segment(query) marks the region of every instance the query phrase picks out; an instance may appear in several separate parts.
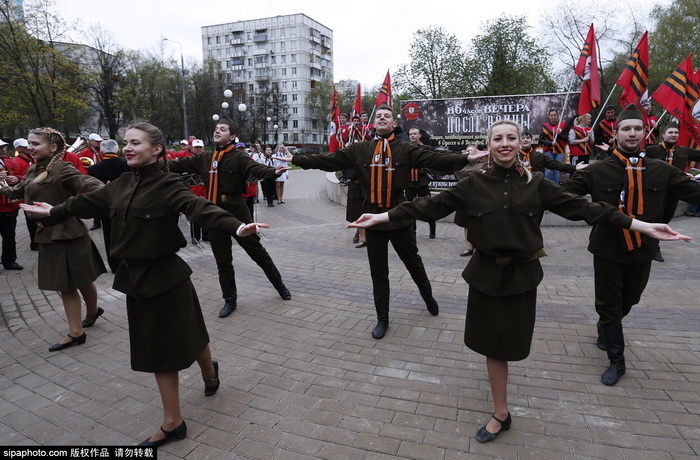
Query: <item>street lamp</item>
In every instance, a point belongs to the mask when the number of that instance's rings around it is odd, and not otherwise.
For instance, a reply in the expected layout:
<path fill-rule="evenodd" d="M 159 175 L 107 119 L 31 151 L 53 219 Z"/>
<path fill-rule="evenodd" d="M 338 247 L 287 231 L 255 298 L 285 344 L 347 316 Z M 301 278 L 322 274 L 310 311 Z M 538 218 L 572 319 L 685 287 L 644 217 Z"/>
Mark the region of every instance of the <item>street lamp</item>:
<path fill-rule="evenodd" d="M 278 130 L 279 126 L 276 124 L 274 124 L 273 127 L 275 130 L 275 144 L 278 144 Z"/>
<path fill-rule="evenodd" d="M 267 144 L 268 142 L 267 131 L 267 127 L 270 122 L 272 120 L 270 116 L 266 117 L 266 122 L 264 125 L 264 143 Z"/>
<path fill-rule="evenodd" d="M 182 94 L 183 116 L 183 127 L 184 139 L 188 139 L 188 131 L 187 112 L 186 101 L 185 76 L 184 59 L 184 55 L 183 48 L 181 43 L 177 41 L 163 37 L 163 41 L 168 41 L 176 43 L 180 46 L 181 50 L 181 65 L 182 87 Z"/>

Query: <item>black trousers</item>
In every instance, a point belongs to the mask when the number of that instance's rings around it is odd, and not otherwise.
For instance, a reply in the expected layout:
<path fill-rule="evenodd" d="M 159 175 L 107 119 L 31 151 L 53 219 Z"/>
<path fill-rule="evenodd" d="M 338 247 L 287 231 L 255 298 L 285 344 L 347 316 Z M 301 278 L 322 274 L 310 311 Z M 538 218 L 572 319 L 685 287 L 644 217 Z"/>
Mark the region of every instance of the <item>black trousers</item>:
<path fill-rule="evenodd" d="M 595 307 L 599 317 L 601 326 L 616 326 L 621 324 L 622 320 L 631 310 L 632 306 L 638 303 L 648 282 L 652 263 L 652 260 L 636 263 L 619 263 L 604 259 L 594 255 Z"/>
<path fill-rule="evenodd" d="M 418 254 L 414 225 L 409 225 L 395 230 L 374 230 L 370 228 L 366 228 L 367 251 L 373 287 L 373 296 L 379 317 L 386 310 L 387 315 L 390 295 L 388 256 L 388 245 L 390 241 L 395 251 L 406 267 L 414 282 L 419 286 L 429 281 L 421 258 Z"/>
<path fill-rule="evenodd" d="M 16 246 L 16 228 L 18 211 L 12 211 L 8 212 L 0 212 L 0 236 L 2 239 L 2 248 L 1 261 L 2 265 L 16 262 L 17 257 Z"/>
<path fill-rule="evenodd" d="M 416 187 L 408 187 L 404 190 L 405 194 L 406 200 L 411 201 L 417 197 L 430 197 L 431 194 L 428 185 Z M 435 221 L 428 221 L 430 233 L 434 235 L 436 227 Z"/>

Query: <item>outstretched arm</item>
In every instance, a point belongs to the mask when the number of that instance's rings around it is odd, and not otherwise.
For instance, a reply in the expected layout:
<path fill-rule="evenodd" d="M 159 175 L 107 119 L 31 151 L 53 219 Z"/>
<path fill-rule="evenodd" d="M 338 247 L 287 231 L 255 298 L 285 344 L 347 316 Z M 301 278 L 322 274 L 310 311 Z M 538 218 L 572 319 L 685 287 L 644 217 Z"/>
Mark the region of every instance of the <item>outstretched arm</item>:
<path fill-rule="evenodd" d="M 361 215 L 359 219 L 354 222 L 348 224 L 345 228 L 367 228 L 377 224 L 389 222 L 389 217 L 387 212 L 376 214 L 366 213 Z"/>
<path fill-rule="evenodd" d="M 650 223 L 634 219 L 633 219 L 629 230 L 640 232 L 658 240 L 668 241 L 681 240 L 689 242 L 693 239 L 688 236 L 680 234 L 676 232 L 666 224 L 656 223 Z"/>

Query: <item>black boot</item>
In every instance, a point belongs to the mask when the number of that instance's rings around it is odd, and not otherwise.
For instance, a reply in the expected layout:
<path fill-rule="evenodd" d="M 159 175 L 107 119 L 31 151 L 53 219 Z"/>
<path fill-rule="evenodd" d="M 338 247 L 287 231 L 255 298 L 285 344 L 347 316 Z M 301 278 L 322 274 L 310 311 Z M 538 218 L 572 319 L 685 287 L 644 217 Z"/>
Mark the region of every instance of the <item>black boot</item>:
<path fill-rule="evenodd" d="M 604 341 L 607 347 L 607 352 L 610 365 L 606 371 L 601 376 L 601 382 L 609 387 L 615 385 L 626 372 L 624 353 L 625 345 L 622 324 L 609 326 L 602 326 L 603 335 Z"/>
<path fill-rule="evenodd" d="M 235 272 L 225 272 L 219 274 L 220 285 L 225 302 L 224 306 L 219 313 L 219 318 L 224 318 L 233 313 L 237 306 L 237 289 L 235 279 Z"/>
<path fill-rule="evenodd" d="M 268 267 L 263 269 L 266 275 L 273 286 L 278 292 L 280 296 L 283 300 L 291 300 L 291 294 L 284 284 L 282 280 L 281 275 L 278 270 L 274 264 Z"/>
<path fill-rule="evenodd" d="M 388 299 L 384 300 L 375 300 L 375 308 L 377 312 L 377 319 L 378 321 L 376 326 L 372 332 L 372 337 L 377 340 L 383 338 L 389 325 L 389 303 Z"/>
<path fill-rule="evenodd" d="M 429 280 L 426 281 L 419 285 L 418 284 L 420 294 L 426 304 L 427 309 L 433 316 L 437 316 L 439 313 L 439 308 L 438 304 L 432 295 L 432 289 Z"/>
<path fill-rule="evenodd" d="M 604 339 L 602 329 L 602 328 L 599 321 L 596 325 L 597 329 L 597 333 L 598 335 L 596 343 L 597 346 L 600 350 L 605 351 L 607 350 Z"/>

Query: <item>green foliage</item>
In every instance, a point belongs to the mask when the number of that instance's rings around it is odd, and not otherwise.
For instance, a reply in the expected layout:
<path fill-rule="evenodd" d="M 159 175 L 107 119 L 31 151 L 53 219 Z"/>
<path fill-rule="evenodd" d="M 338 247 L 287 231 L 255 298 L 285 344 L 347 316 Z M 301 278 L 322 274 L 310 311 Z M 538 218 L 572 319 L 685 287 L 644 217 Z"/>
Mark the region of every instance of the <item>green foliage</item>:
<path fill-rule="evenodd" d="M 529 27 L 524 16 L 513 17 L 503 16 L 490 22 L 483 28 L 484 32 L 473 39 L 468 54 L 465 74 L 469 75 L 470 93 L 476 95 L 498 95 L 544 93 L 555 91 L 556 86 L 550 74 L 549 54 L 541 44 L 529 35 Z"/>
<path fill-rule="evenodd" d="M 696 0 L 675 0 L 670 4 L 666 6 L 657 5 L 652 12 L 652 16 L 655 21 L 655 27 L 650 32 L 649 40 L 650 46 L 650 88 L 654 89 L 659 86 L 680 63 L 692 52 L 700 52 L 700 2 Z M 695 59 L 695 66 L 698 67 L 698 59 L 696 54 Z"/>
<path fill-rule="evenodd" d="M 326 79 L 315 83 L 315 87 L 311 90 L 306 100 L 306 104 L 311 114 L 316 114 L 312 117 L 315 118 L 322 127 L 324 133 L 327 132 L 330 122 L 330 112 L 333 87 L 333 83 L 331 79 Z"/>
<path fill-rule="evenodd" d="M 399 92 L 411 94 L 413 98 L 426 99 L 457 97 L 465 95 L 464 56 L 461 45 L 455 35 L 449 33 L 442 27 L 432 26 L 426 29 L 421 29 L 416 32 L 410 48 L 411 60 L 409 64 L 402 64 L 394 74 L 393 83 Z"/>

